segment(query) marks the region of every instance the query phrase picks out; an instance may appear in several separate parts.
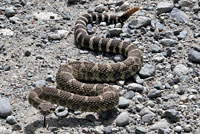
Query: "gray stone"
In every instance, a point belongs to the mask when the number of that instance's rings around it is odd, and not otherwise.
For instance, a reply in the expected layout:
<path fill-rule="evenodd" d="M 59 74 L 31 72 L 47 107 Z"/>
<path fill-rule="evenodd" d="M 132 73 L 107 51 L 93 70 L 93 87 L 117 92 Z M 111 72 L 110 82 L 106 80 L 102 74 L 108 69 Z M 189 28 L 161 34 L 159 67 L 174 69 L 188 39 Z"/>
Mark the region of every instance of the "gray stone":
<path fill-rule="evenodd" d="M 135 74 L 133 77 L 134 81 L 139 84 L 142 84 L 144 82 L 143 78 L 142 80 L 138 74 Z"/>
<path fill-rule="evenodd" d="M 184 39 L 187 35 L 187 30 L 184 30 L 180 32 L 181 33 L 177 36 L 178 38 L 179 39 Z"/>
<path fill-rule="evenodd" d="M 106 26 L 107 25 L 106 22 L 102 22 L 98 25 L 102 26 Z"/>
<path fill-rule="evenodd" d="M 129 113 L 127 112 L 123 112 L 119 115 L 118 116 L 116 120 L 116 125 L 120 127 L 121 127 L 125 126 L 129 124 Z"/>
<path fill-rule="evenodd" d="M 132 99 L 134 97 L 135 93 L 133 91 L 129 91 L 123 96 L 127 99 Z"/>
<path fill-rule="evenodd" d="M 153 66 L 149 64 L 145 64 L 141 69 L 139 72 L 140 76 L 144 77 L 144 78 L 152 76 L 155 74 L 155 67 L 153 67 Z"/>
<path fill-rule="evenodd" d="M 69 13 L 65 12 L 62 12 L 61 15 L 62 16 L 64 20 L 70 20 L 70 18 L 71 18 Z"/>
<path fill-rule="evenodd" d="M 179 76 L 188 74 L 189 70 L 186 66 L 182 64 L 177 64 L 179 65 L 176 65 L 173 71 L 175 74 Z"/>
<path fill-rule="evenodd" d="M 18 124 L 14 124 L 12 128 L 12 131 L 17 131 L 22 130 L 22 126 Z"/>
<path fill-rule="evenodd" d="M 51 74 L 47 75 L 45 79 L 46 81 L 54 83 L 55 81 L 55 77 L 54 79 L 53 75 L 49 75 Z"/>
<path fill-rule="evenodd" d="M 0 35 L 6 36 L 10 36 L 14 35 L 14 32 L 12 30 L 8 29 L 0 29 Z"/>
<path fill-rule="evenodd" d="M 15 23 L 19 24 L 20 23 L 20 19 L 17 17 L 14 16 L 9 18 L 10 22 L 15 24 Z"/>
<path fill-rule="evenodd" d="M 193 12 L 197 14 L 200 10 L 200 7 L 196 6 L 193 7 Z"/>
<path fill-rule="evenodd" d="M 195 45 L 194 47 L 194 51 L 195 50 L 199 52 L 200 52 L 200 45 Z"/>
<path fill-rule="evenodd" d="M 143 92 L 144 88 L 142 85 L 135 83 L 131 83 L 127 85 L 128 89 L 131 90 L 138 92 Z"/>
<path fill-rule="evenodd" d="M 48 40 L 61 40 L 61 38 L 60 34 L 52 33 L 48 35 Z"/>
<path fill-rule="evenodd" d="M 195 62 L 200 63 L 200 52 L 194 51 L 196 50 L 191 50 L 188 54 L 188 60 L 192 62 Z"/>
<path fill-rule="evenodd" d="M 162 23 L 161 25 L 161 22 L 157 19 L 152 19 L 151 22 L 151 26 L 159 31 L 156 32 L 162 31 L 164 27 Z M 154 33 L 155 35 L 155 32 Z"/>
<path fill-rule="evenodd" d="M 158 130 L 158 134 L 170 134 L 171 133 L 170 130 L 161 128 L 159 129 Z"/>
<path fill-rule="evenodd" d="M 98 4 L 100 5 L 96 6 L 95 11 L 99 13 L 103 13 L 101 12 L 105 11 L 106 8 L 105 7 L 103 4 Z"/>
<path fill-rule="evenodd" d="M 135 132 L 135 134 L 147 134 L 147 132 L 146 128 L 139 126 L 141 127 L 136 127 Z"/>
<path fill-rule="evenodd" d="M 9 124 L 13 125 L 17 123 L 17 122 L 14 116 L 10 115 L 11 116 L 7 116 L 6 120 Z"/>
<path fill-rule="evenodd" d="M 169 118 L 170 121 L 175 122 L 179 121 L 180 117 L 180 116 L 179 112 L 174 109 L 169 109 L 165 111 L 164 115 Z"/>
<path fill-rule="evenodd" d="M 192 1 L 188 0 L 181 0 L 178 2 L 181 7 L 191 7 L 189 8 L 193 7 L 193 5 Z"/>
<path fill-rule="evenodd" d="M 92 122 L 96 121 L 96 117 L 92 114 L 88 114 L 86 117 L 87 120 L 91 122 Z"/>
<path fill-rule="evenodd" d="M 109 31 L 110 37 L 119 36 L 122 32 L 122 28 L 111 28 L 113 29 L 109 29 Z"/>
<path fill-rule="evenodd" d="M 123 55 L 119 54 L 114 56 L 114 61 L 117 62 L 121 62 L 125 59 Z"/>
<path fill-rule="evenodd" d="M 29 57 L 31 55 L 31 51 L 27 50 L 26 52 L 25 50 L 24 56 Z"/>
<path fill-rule="evenodd" d="M 41 20 L 60 20 L 62 17 L 55 13 L 51 12 L 34 12 L 33 15 L 36 19 Z"/>
<path fill-rule="evenodd" d="M 65 110 L 58 112 L 56 112 L 56 116 L 60 117 L 61 118 L 66 117 L 68 114 L 68 109 L 65 109 Z"/>
<path fill-rule="evenodd" d="M 163 128 L 168 128 L 170 124 L 168 122 L 166 119 L 161 119 L 160 121 L 153 123 L 155 124 L 151 126 L 150 129 L 151 130 L 157 130 Z"/>
<path fill-rule="evenodd" d="M 153 61 L 160 63 L 164 61 L 165 57 L 160 53 L 157 54 L 153 56 Z"/>
<path fill-rule="evenodd" d="M 157 10 L 156 8 L 157 11 L 157 14 L 166 13 L 171 11 L 173 7 L 173 4 L 166 1 L 161 1 L 163 2 L 159 2 L 157 6 Z"/>
<path fill-rule="evenodd" d="M 8 98 L 4 98 L 0 97 L 0 117 L 3 117 L 4 118 L 10 115 L 11 115 L 13 107 L 12 109 L 12 107 Z"/>
<path fill-rule="evenodd" d="M 104 131 L 103 129 L 104 134 L 111 134 L 112 132 L 111 126 L 104 127 Z"/>
<path fill-rule="evenodd" d="M 187 23 L 189 21 L 189 17 L 183 12 L 180 10 L 176 8 L 172 8 L 174 9 L 172 10 L 170 15 L 171 17 L 176 19 L 178 22 Z"/>
<path fill-rule="evenodd" d="M 92 13 L 96 10 L 92 7 L 89 7 L 88 12 L 88 13 Z"/>
<path fill-rule="evenodd" d="M 184 131 L 188 133 L 191 132 L 192 129 L 190 124 L 188 124 L 183 127 Z"/>
<path fill-rule="evenodd" d="M 7 65 L 3 65 L 2 68 L 2 70 L 6 71 L 10 71 L 11 70 L 11 66 Z"/>
<path fill-rule="evenodd" d="M 148 109 L 150 108 L 145 107 L 140 111 L 139 115 L 142 116 L 146 115 L 147 114 L 155 114 L 153 112 Z"/>
<path fill-rule="evenodd" d="M 57 30 L 57 34 L 59 34 L 61 38 L 64 38 L 68 33 L 68 31 L 66 30 Z"/>
<path fill-rule="evenodd" d="M 147 96 L 150 98 L 154 98 L 161 97 L 161 95 L 162 91 L 160 90 L 155 89 L 151 89 L 151 91 L 150 89 Z"/>
<path fill-rule="evenodd" d="M 35 87 L 42 87 L 46 86 L 46 84 L 45 80 L 39 80 L 33 83 L 34 88 Z"/>
<path fill-rule="evenodd" d="M 178 45 L 178 41 L 171 39 L 161 39 L 160 42 L 163 46 L 168 47 L 168 46 L 172 47 L 176 45 L 177 43 Z"/>
<path fill-rule="evenodd" d="M 137 112 L 141 111 L 144 107 L 144 105 L 142 104 L 137 104 L 136 106 L 136 110 Z"/>
<path fill-rule="evenodd" d="M 94 32 L 93 26 L 91 24 L 87 24 L 86 28 L 88 33 L 91 34 L 95 33 Z"/>
<path fill-rule="evenodd" d="M 9 4 L 11 4 L 11 0 L 2 0 Z"/>
<path fill-rule="evenodd" d="M 146 114 L 143 116 L 142 117 L 142 121 L 145 123 L 149 124 L 149 125 L 153 123 L 153 121 L 155 118 L 155 114 L 153 114 L 149 113 L 151 114 Z"/>
<path fill-rule="evenodd" d="M 161 47 L 155 44 L 151 44 L 149 48 L 149 51 L 154 53 L 158 53 L 162 51 Z"/>
<path fill-rule="evenodd" d="M 180 133 L 182 133 L 180 132 L 184 129 L 180 126 L 176 126 L 174 129 L 175 132 Z"/>
<path fill-rule="evenodd" d="M 118 107 L 121 108 L 125 108 L 129 106 L 130 102 L 131 101 L 123 97 L 121 97 L 119 98 Z"/>
<path fill-rule="evenodd" d="M 136 92 L 134 97 L 131 99 L 136 103 L 141 103 L 143 100 L 143 96 L 140 94 Z"/>
<path fill-rule="evenodd" d="M 121 10 L 124 11 L 128 10 L 130 6 L 129 2 L 124 2 L 121 6 Z"/>
<path fill-rule="evenodd" d="M 147 26 L 151 24 L 151 20 L 149 17 L 141 16 L 140 16 L 136 19 L 138 20 L 133 20 L 128 24 L 129 28 L 133 29 L 134 28 L 139 28 Z"/>
<path fill-rule="evenodd" d="M 12 7 L 9 7 L 5 9 L 5 16 L 7 17 L 11 17 L 15 15 L 16 13 Z"/>

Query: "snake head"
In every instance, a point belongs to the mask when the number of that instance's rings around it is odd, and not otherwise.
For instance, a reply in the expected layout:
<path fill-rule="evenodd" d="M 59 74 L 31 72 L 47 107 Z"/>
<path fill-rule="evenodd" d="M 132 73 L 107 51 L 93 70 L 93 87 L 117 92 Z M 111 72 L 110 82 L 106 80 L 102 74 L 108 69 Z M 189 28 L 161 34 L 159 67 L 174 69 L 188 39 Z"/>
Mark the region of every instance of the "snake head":
<path fill-rule="evenodd" d="M 41 114 L 44 115 L 48 115 L 52 113 L 54 110 L 55 112 L 56 106 L 50 103 L 46 102 L 45 103 L 41 103 L 39 106 L 38 104 L 38 108 Z"/>

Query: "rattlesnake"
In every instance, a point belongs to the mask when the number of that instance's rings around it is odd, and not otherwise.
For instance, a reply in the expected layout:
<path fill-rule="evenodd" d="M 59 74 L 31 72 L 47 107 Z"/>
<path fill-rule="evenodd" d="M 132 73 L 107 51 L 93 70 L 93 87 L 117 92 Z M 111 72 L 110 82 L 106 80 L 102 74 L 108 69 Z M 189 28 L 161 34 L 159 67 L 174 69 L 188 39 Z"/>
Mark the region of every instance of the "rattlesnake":
<path fill-rule="evenodd" d="M 96 82 L 114 82 L 118 80 L 126 79 L 132 76 L 141 68 L 143 59 L 142 56 L 142 51 L 132 44 L 131 43 L 114 39 L 102 38 L 96 37 L 88 34 L 86 30 L 86 25 L 95 21 L 98 22 L 105 22 L 108 24 L 124 23 L 131 15 L 139 9 L 139 7 L 135 7 L 128 10 L 122 15 L 120 16 L 103 14 L 99 13 L 91 13 L 85 14 L 79 17 L 75 25 L 75 43 L 80 44 L 84 48 L 96 51 L 115 53 L 123 54 L 127 58 L 122 62 L 115 63 L 111 64 L 100 64 L 89 62 L 85 62 L 71 61 L 66 64 L 61 66 L 58 71 L 56 76 L 57 88 L 52 88 L 46 87 L 36 88 L 30 92 L 28 99 L 29 103 L 36 108 L 39 109 L 42 114 L 45 115 L 49 114 L 51 111 L 55 110 L 55 104 L 68 107 L 68 108 L 76 110 L 96 112 L 112 109 L 118 104 L 119 94 L 117 90 L 112 86 L 105 84 L 92 84 L 94 83 L 87 84 L 79 81 Z"/>

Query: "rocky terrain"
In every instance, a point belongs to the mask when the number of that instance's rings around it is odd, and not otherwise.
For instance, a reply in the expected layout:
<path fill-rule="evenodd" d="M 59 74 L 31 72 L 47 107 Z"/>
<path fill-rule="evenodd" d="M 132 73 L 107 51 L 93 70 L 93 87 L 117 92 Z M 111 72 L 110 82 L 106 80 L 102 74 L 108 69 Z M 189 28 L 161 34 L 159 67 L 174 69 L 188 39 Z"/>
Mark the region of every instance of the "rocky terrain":
<path fill-rule="evenodd" d="M 70 0 L 0 0 L 0 118 L 0 133 L 7 134 L 16 134 L 20 133 L 31 134 L 47 133 L 70 134 L 147 134 L 200 134 L 200 1 L 196 0 L 172 0 L 168 1 L 150 0 Z M 55 76 L 60 65 L 65 63 L 68 59 L 86 61 L 100 63 L 110 63 L 122 61 L 125 57 L 121 55 L 116 55 L 104 53 L 95 53 L 87 50 L 81 49 L 74 45 L 74 39 L 73 30 L 69 32 L 74 25 L 76 20 L 81 14 L 89 12 L 95 12 L 113 14 L 121 14 L 128 9 L 137 5 L 142 8 L 133 15 L 130 18 L 125 24 L 107 25 L 103 22 L 99 24 L 87 25 L 88 32 L 97 36 L 113 38 L 131 42 L 143 50 L 144 63 L 140 71 L 130 79 L 118 81 L 110 84 L 114 85 L 120 92 L 120 97 L 117 109 L 98 114 L 90 112 L 75 111 L 59 106 L 55 112 L 47 117 L 48 128 L 43 128 L 43 117 L 38 110 L 32 107 L 27 100 L 29 92 L 36 87 L 46 86 L 51 87 L 56 87 Z"/>

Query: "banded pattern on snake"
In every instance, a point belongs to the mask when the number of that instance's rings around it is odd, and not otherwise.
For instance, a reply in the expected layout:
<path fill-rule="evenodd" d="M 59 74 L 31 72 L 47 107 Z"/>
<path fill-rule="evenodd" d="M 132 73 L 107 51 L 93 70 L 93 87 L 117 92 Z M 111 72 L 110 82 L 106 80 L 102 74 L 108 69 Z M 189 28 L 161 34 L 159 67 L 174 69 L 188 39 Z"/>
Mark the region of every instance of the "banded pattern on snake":
<path fill-rule="evenodd" d="M 130 9 L 120 16 L 103 14 L 97 13 L 91 13 L 85 14 L 79 17 L 75 25 L 75 43 L 80 44 L 84 48 L 89 49 L 94 51 L 98 51 L 123 54 L 127 58 L 122 62 L 115 63 L 111 64 L 100 64 L 88 62 L 71 61 L 66 64 L 61 66 L 58 71 L 56 76 L 57 88 L 52 88 L 46 87 L 36 88 L 30 92 L 28 99 L 29 103 L 40 111 L 44 116 L 55 110 L 55 104 L 67 107 L 71 109 L 85 111 L 97 112 L 112 109 L 118 104 L 119 96 L 118 91 L 112 86 L 105 84 L 98 84 L 84 83 L 81 81 L 93 82 L 91 81 L 100 82 L 114 82 L 118 80 L 126 79 L 132 76 L 141 68 L 143 60 L 142 51 L 132 44 L 131 43 L 114 39 L 96 37 L 88 34 L 86 29 L 86 25 L 95 21 L 98 22 L 105 22 L 108 24 L 124 23 L 131 15 L 139 9 L 139 7 L 135 7 Z"/>

